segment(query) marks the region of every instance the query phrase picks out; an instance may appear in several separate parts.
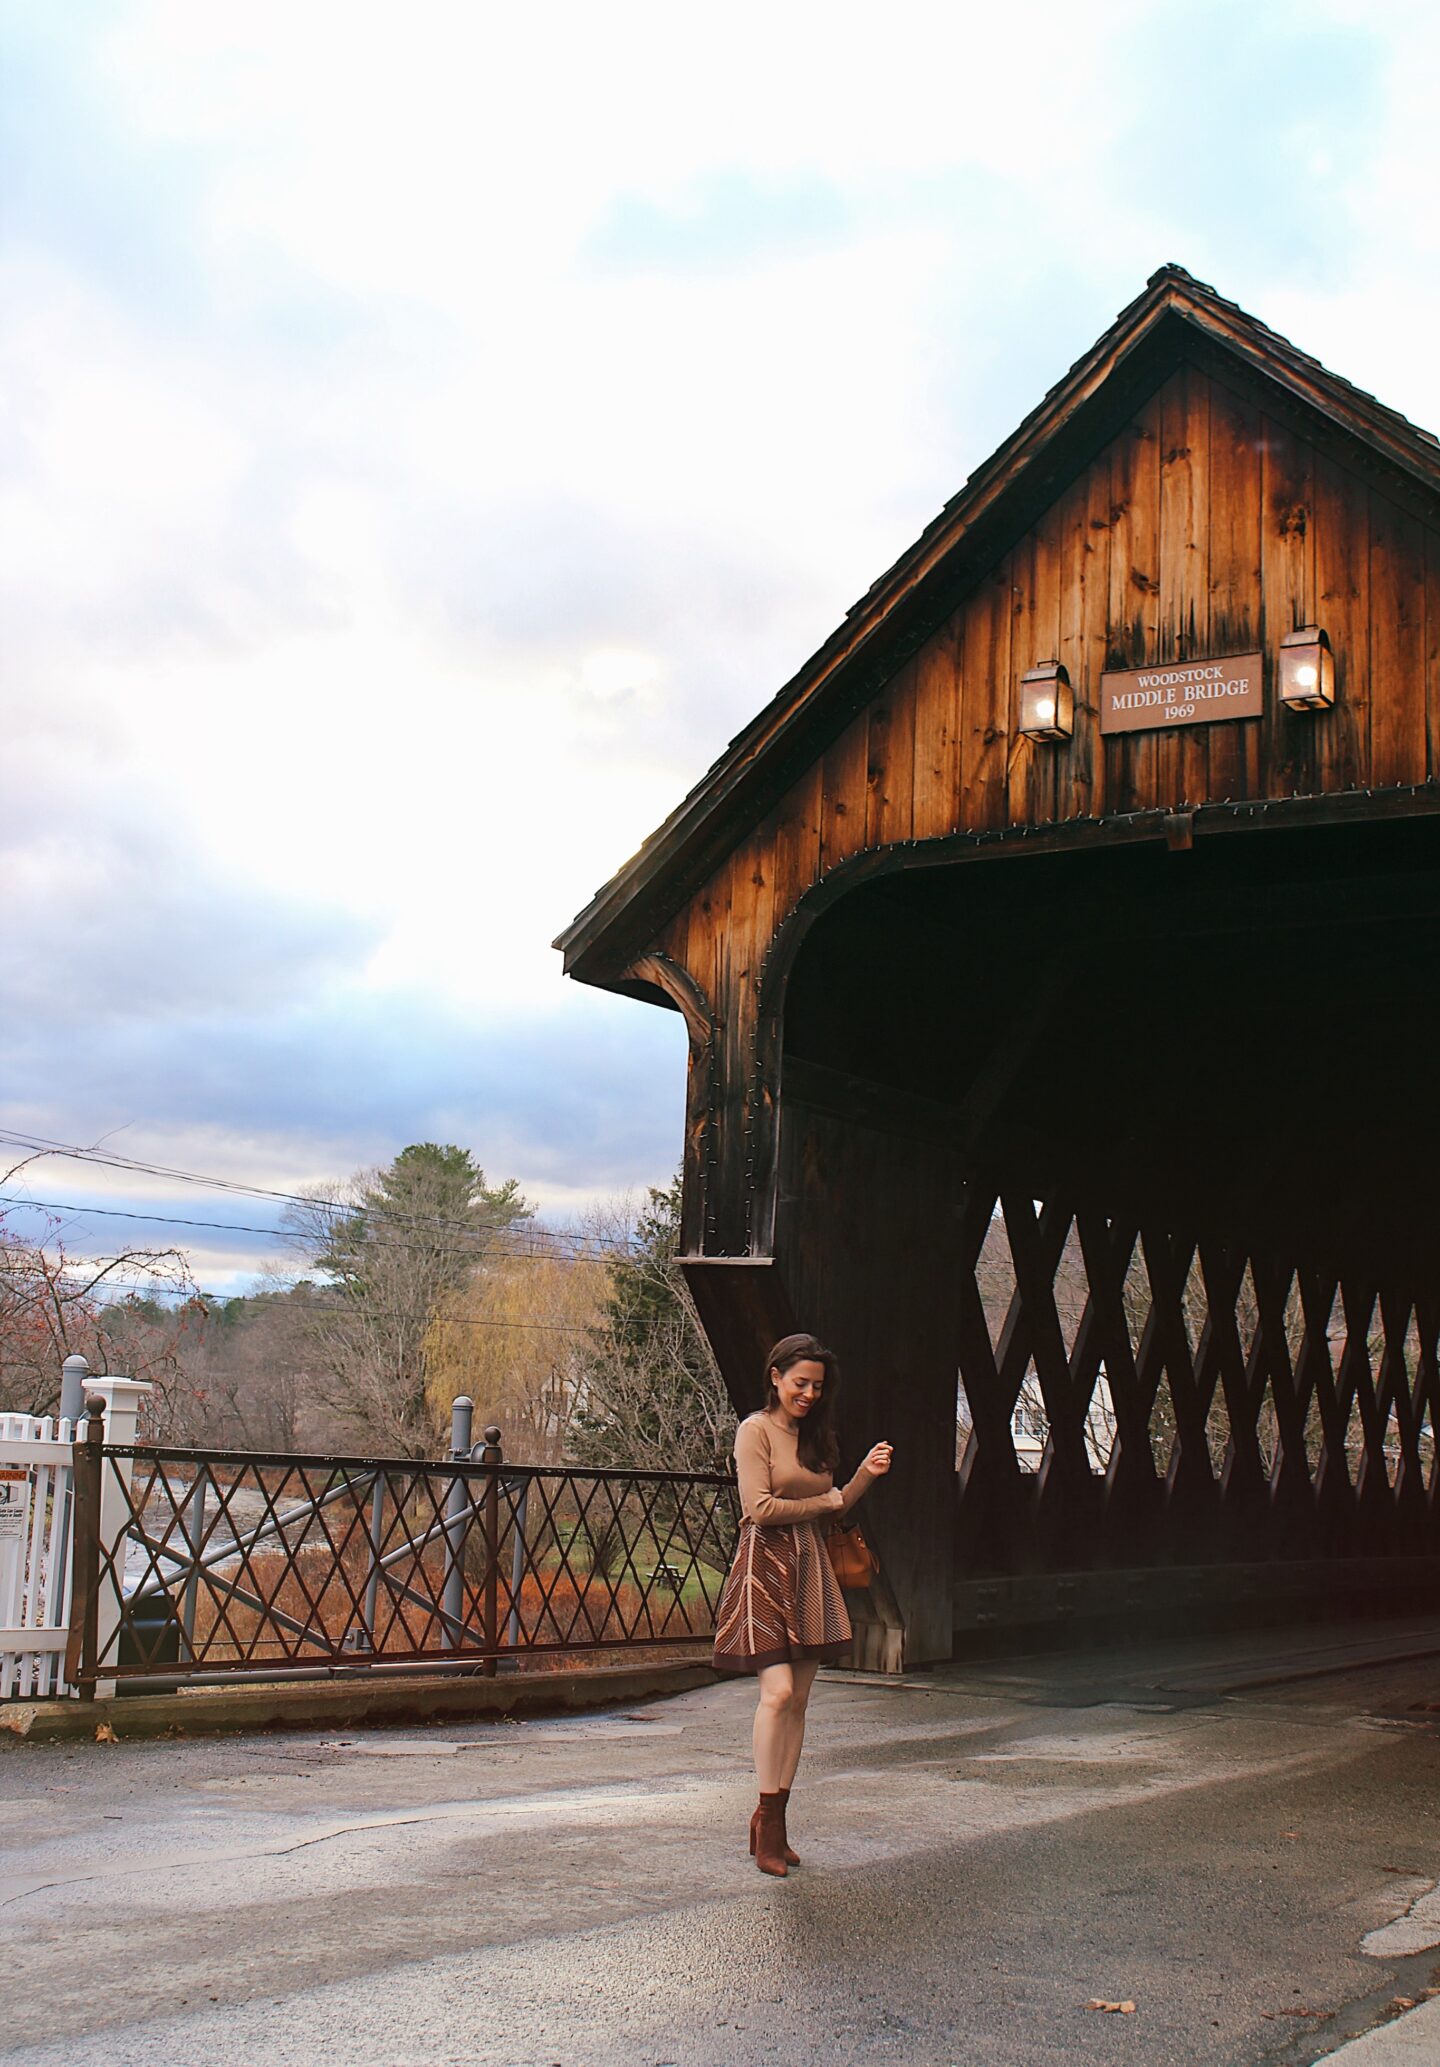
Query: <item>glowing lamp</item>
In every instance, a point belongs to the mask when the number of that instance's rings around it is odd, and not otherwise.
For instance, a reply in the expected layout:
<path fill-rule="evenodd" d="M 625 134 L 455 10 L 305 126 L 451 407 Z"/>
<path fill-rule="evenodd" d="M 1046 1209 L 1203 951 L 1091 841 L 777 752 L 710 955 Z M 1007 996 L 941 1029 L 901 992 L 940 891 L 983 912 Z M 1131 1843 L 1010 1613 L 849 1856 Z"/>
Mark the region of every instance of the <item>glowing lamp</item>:
<path fill-rule="evenodd" d="M 1334 658 L 1328 637 L 1321 628 L 1310 626 L 1293 631 L 1282 640 L 1279 655 L 1279 693 L 1281 702 L 1289 709 L 1297 711 L 1318 711 L 1330 708 L 1334 702 Z"/>
<path fill-rule="evenodd" d="M 1034 666 L 1023 675 L 1020 686 L 1019 730 L 1023 736 L 1038 741 L 1057 741 L 1071 738 L 1074 721 L 1074 697 L 1067 671 L 1059 662 L 1051 661 Z"/>

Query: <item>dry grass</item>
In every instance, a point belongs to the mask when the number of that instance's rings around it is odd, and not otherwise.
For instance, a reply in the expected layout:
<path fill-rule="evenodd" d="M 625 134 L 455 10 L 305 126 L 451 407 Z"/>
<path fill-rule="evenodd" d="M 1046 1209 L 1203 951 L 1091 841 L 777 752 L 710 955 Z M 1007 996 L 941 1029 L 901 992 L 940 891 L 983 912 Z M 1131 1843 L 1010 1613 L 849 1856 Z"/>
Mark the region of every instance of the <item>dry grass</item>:
<path fill-rule="evenodd" d="M 195 1621 L 195 1645 L 202 1667 L 252 1661 L 257 1664 L 318 1662 L 364 1632 L 369 1547 L 356 1542 L 338 1559 L 324 1546 L 253 1552 L 222 1575 L 241 1585 L 259 1606 L 236 1601 L 202 1581 Z M 638 1585 L 554 1570 L 524 1576 L 517 1602 L 511 1602 L 507 1573 L 497 1591 L 499 1648 L 510 1649 L 511 1606 L 518 1608 L 516 1656 L 554 1668 L 615 1663 L 615 1645 L 641 1651 L 647 1637 L 708 1639 L 713 1629 L 713 1613 L 703 1597 L 677 1598 L 662 1584 L 651 1589 L 647 1601 Z M 391 1568 L 377 1598 L 374 1644 L 364 1643 L 355 1652 L 397 1658 L 448 1651 L 441 1602 L 444 1580 L 444 1555 L 434 1550 Z M 478 1645 L 485 1615 L 484 1589 L 466 1582 L 465 1619 L 467 1633 Z M 307 1643 L 287 1621 L 324 1640 L 324 1652 Z M 594 1645 L 607 1647 L 596 1655 L 575 1657 Z"/>

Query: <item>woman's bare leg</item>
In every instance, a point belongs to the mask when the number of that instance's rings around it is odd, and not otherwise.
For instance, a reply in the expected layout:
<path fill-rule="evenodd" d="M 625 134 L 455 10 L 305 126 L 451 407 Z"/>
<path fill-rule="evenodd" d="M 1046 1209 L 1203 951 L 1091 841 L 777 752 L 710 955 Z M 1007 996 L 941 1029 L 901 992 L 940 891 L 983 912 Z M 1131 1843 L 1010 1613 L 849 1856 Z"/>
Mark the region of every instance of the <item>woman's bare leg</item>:
<path fill-rule="evenodd" d="M 803 1748 L 808 1701 L 820 1661 L 811 1659 L 797 1662 L 791 1667 L 792 1687 L 788 1718 L 787 1738 L 782 1766 L 782 1777 L 777 1784 L 787 1790 L 792 1786 Z"/>
<path fill-rule="evenodd" d="M 791 1732 L 791 1720 L 798 1678 L 808 1669 L 804 1664 L 776 1663 L 758 1671 L 759 1697 L 753 1727 L 753 1744 L 755 1767 L 761 1793 L 774 1793 L 789 1784 L 786 1774 Z M 803 1706 L 800 1730 L 803 1737 Z M 795 1761 L 789 1761 L 791 1772 Z M 805 1683 L 808 1696 L 809 1679 Z"/>

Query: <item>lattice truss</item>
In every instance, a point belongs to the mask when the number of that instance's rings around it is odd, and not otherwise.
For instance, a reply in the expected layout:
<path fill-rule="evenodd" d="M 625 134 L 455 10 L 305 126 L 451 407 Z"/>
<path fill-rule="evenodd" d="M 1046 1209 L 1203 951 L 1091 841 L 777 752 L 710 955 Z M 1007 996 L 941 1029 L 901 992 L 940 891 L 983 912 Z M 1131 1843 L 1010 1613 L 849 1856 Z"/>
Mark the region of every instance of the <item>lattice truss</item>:
<path fill-rule="evenodd" d="M 176 1665 L 208 1671 L 513 1655 L 627 1645 L 694 1643 L 709 1637 L 738 1522 L 733 1482 L 724 1477 L 245 1455 L 140 1446 L 103 1452 L 101 1537 L 116 1547 L 100 1554 L 100 1598 L 123 1604 L 102 1620 L 100 1675 L 160 1674 Z"/>
<path fill-rule="evenodd" d="M 975 1185 L 965 1202 L 959 1291 L 961 1370 L 957 1434 L 962 1558 L 1002 1570 L 1062 1554 L 1067 1563 L 1428 1552 L 1440 1539 L 1435 1433 L 1440 1407 L 1440 1290 L 1308 1266 L 1051 1201 Z"/>

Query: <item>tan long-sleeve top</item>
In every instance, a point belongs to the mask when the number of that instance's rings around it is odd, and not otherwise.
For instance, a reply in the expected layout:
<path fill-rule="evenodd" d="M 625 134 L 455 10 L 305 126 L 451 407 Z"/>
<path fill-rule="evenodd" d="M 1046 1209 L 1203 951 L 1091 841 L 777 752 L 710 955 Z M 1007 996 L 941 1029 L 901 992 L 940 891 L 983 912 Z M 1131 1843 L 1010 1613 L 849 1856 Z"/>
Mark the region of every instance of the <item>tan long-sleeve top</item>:
<path fill-rule="evenodd" d="M 757 1412 L 740 1423 L 734 1447 L 742 1514 L 761 1526 L 784 1525 L 844 1515 L 873 1484 L 873 1476 L 862 1466 L 843 1488 L 835 1487 L 831 1474 L 809 1470 L 799 1461 L 797 1432 L 771 1413 Z"/>

